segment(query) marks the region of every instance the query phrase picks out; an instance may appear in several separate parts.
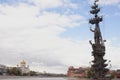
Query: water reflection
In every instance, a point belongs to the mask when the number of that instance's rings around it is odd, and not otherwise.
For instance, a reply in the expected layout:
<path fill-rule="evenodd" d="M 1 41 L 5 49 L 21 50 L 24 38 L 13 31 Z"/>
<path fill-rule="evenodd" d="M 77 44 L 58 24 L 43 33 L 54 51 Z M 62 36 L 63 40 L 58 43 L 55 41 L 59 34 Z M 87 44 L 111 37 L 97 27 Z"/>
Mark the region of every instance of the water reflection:
<path fill-rule="evenodd" d="M 67 78 L 64 80 L 86 80 L 88 79 L 80 78 Z"/>
<path fill-rule="evenodd" d="M 0 79 L 1 80 L 86 80 L 88 79 L 76 78 L 67 78 L 61 77 L 57 78 L 59 77 L 55 78 L 56 77 L 52 78 L 47 78 L 49 77 L 45 78 L 35 77 L 11 77 L 7 78 L 8 77 Z"/>

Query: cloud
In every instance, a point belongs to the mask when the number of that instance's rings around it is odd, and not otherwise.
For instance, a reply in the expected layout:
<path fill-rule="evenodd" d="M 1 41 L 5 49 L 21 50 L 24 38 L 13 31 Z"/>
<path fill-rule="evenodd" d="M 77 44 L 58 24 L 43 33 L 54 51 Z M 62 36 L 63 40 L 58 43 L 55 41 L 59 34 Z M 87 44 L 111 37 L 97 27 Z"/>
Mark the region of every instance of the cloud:
<path fill-rule="evenodd" d="M 120 50 L 119 45 L 117 46 L 113 44 L 114 40 L 110 40 L 112 41 L 108 41 L 106 45 L 106 57 L 105 58 L 112 61 L 111 62 L 110 64 L 112 65 L 111 69 L 119 69 L 120 65 L 118 64 L 120 63 L 119 60 L 119 54 Z M 109 65 L 109 67 L 110 67 L 110 66 Z"/>
<path fill-rule="evenodd" d="M 120 0 L 101 0 L 100 3 L 106 5 L 114 5 L 120 3 Z"/>
<path fill-rule="evenodd" d="M 62 4 L 61 1 L 62 0 L 56 0 L 54 3 L 49 1 L 44 2 L 43 0 L 38 0 L 30 1 L 34 2 L 35 6 L 30 4 L 21 2 L 18 4 L 14 6 L 13 5 L 1 4 L 0 7 L 0 45 L 0 63 L 14 66 L 19 63 L 22 59 L 25 59 L 31 67 L 32 69 L 37 70 L 35 69 L 39 70 L 38 67 L 39 66 L 43 67 L 44 70 L 52 71 L 53 70 L 54 72 L 60 70 L 62 71 L 70 65 L 75 65 L 76 62 L 82 60 L 85 58 L 78 59 L 80 58 L 76 56 L 81 56 L 85 54 L 79 54 L 80 52 L 80 48 L 82 48 L 83 44 L 81 43 L 75 43 L 77 42 L 66 38 L 62 38 L 61 39 L 60 34 L 67 30 L 67 28 L 70 28 L 77 27 L 84 23 L 85 22 L 85 18 L 84 17 L 77 14 L 65 15 L 67 14 L 61 14 L 59 11 L 57 12 L 46 11 L 46 8 L 49 8 L 49 5 L 52 5 L 51 8 L 56 8 Z M 70 59 L 74 56 L 77 60 L 77 61 L 75 59 Z M 41 4 L 42 8 L 38 5 Z M 76 64 L 77 67 L 79 64 Z M 76 55 L 75 57 L 74 55 L 75 53 Z"/>
<path fill-rule="evenodd" d="M 119 13 L 120 7 L 120 5 L 118 5 L 118 11 L 113 15 L 118 16 L 120 16 L 120 11 Z"/>
<path fill-rule="evenodd" d="M 120 16 L 120 13 L 118 11 L 117 13 L 116 11 L 115 16 Z"/>
<path fill-rule="evenodd" d="M 120 0 L 99 0 L 99 3 L 103 5 L 116 5 L 116 4 L 120 3 Z M 92 0 L 90 1 L 95 1 L 93 0 Z"/>
<path fill-rule="evenodd" d="M 49 0 L 30 0 L 27 2 L 31 3 L 35 4 L 34 5 L 39 7 L 40 9 L 53 8 L 59 7 L 63 5 L 63 1 L 61 0 L 54 0 L 56 1 L 52 0 L 47 1 Z"/>

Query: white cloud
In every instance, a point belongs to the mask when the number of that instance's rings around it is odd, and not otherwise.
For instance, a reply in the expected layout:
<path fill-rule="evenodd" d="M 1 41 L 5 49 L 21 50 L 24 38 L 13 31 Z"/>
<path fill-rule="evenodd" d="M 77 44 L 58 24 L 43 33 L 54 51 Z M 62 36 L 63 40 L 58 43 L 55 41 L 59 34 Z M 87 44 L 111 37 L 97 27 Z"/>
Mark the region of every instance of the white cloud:
<path fill-rule="evenodd" d="M 63 1 L 61 0 L 29 0 L 30 4 L 32 1 L 33 4 L 37 6 L 41 9 L 50 8 L 54 8 L 59 7 L 63 5 Z"/>
<path fill-rule="evenodd" d="M 120 0 L 99 0 L 99 3 L 103 5 L 116 5 L 116 4 L 120 3 Z M 92 0 L 90 1 L 95 1 L 93 0 Z"/>
<path fill-rule="evenodd" d="M 120 16 L 120 13 L 118 12 L 114 14 L 116 15 L 114 16 Z"/>
<path fill-rule="evenodd" d="M 110 64 L 112 65 L 111 69 L 119 69 L 120 67 L 119 62 L 120 64 L 119 58 L 119 54 L 120 50 L 119 46 L 116 46 L 111 43 L 115 42 L 112 40 L 108 42 L 107 41 L 106 48 L 106 59 L 111 60 L 111 63 Z"/>
<path fill-rule="evenodd" d="M 76 9 L 79 7 L 77 4 L 69 2 L 71 1 L 69 0 L 63 0 L 63 7 L 66 7 Z"/>
<path fill-rule="evenodd" d="M 76 65 L 76 66 L 80 66 L 79 65 L 78 61 L 83 59 L 85 58 L 79 59 L 78 55 L 81 56 L 85 54 L 79 54 L 80 48 L 84 44 L 79 43 L 75 43 L 74 41 L 67 39 L 61 38 L 59 35 L 67 29 L 67 28 L 80 26 L 85 20 L 85 18 L 81 16 L 76 14 L 70 15 L 61 14 L 58 12 L 49 12 L 44 10 L 44 9 L 53 4 L 53 2 L 48 1 L 45 2 L 42 0 L 37 4 L 37 0 L 36 0 L 35 4 L 37 5 L 39 4 L 44 4 L 42 5 L 43 7 L 41 12 L 40 9 L 42 9 L 38 6 L 29 5 L 25 3 L 19 3 L 19 4 L 15 6 L 5 5 L 0 4 L 0 45 L 0 63 L 11 65 L 15 65 L 18 64 L 21 59 L 25 59 L 30 65 L 32 67 L 35 69 L 38 69 L 37 65 L 41 66 L 48 70 L 51 68 L 51 71 L 59 70 L 60 68 L 61 72 L 63 70 L 65 66 L 74 65 L 76 61 L 77 64 Z M 59 1 L 61 0 L 56 0 L 54 3 L 58 3 L 58 5 L 53 5 L 54 8 L 58 6 L 59 6 Z M 74 54 L 76 54 L 75 58 L 76 56 L 77 61 L 72 59 Z M 56 68 L 55 69 L 55 70 L 52 69 Z"/>
<path fill-rule="evenodd" d="M 112 5 L 120 3 L 120 0 L 100 0 L 100 3 L 106 5 Z"/>

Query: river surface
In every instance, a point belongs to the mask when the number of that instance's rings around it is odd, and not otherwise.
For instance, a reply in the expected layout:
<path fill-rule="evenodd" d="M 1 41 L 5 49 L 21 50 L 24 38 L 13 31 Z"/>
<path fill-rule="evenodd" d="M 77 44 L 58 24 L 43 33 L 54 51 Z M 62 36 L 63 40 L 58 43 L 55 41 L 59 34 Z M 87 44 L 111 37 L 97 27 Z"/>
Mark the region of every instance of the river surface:
<path fill-rule="evenodd" d="M 11 76 L 3 76 L 5 77 L 1 76 L 3 77 L 0 76 L 0 80 L 88 80 L 90 79 L 78 78 L 73 78 L 59 77 L 51 77 L 53 78 L 49 77 L 43 77 L 45 78 L 37 77 L 17 77 L 13 76 L 15 77 Z M 114 80 L 120 80 L 120 79 L 111 79 Z"/>
<path fill-rule="evenodd" d="M 58 77 L 50 78 L 46 77 L 48 78 L 35 77 L 0 77 L 0 80 L 87 80 L 85 79 L 74 78 L 70 78 Z"/>

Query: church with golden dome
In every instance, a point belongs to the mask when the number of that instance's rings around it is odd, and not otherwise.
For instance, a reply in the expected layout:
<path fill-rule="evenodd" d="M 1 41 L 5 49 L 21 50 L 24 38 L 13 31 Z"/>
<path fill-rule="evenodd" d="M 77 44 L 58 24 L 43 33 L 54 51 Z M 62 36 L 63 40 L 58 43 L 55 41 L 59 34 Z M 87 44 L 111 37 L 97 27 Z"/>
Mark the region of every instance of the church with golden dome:
<path fill-rule="evenodd" d="M 29 65 L 26 64 L 25 60 L 22 60 L 20 63 L 20 65 L 17 65 L 17 67 L 21 72 L 22 75 L 27 74 L 31 73 L 30 72 Z"/>

